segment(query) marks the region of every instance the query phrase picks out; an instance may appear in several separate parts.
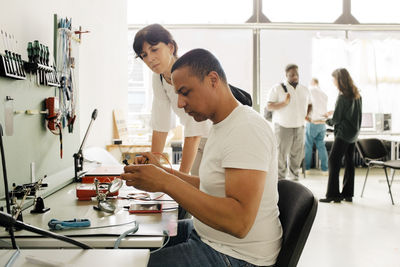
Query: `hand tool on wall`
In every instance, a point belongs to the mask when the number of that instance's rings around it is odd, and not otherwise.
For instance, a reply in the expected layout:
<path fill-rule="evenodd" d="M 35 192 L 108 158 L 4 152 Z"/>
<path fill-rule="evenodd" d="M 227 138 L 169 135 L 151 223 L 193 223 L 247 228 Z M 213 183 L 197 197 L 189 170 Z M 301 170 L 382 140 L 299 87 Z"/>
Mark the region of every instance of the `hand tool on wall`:
<path fill-rule="evenodd" d="M 17 75 L 22 76 L 23 76 L 23 72 L 17 55 L 18 55 L 16 51 L 17 51 L 17 49 L 15 41 L 13 35 L 9 34 L 9 38 L 11 49 L 10 53 L 11 53 L 14 64 L 15 64 Z"/>
<path fill-rule="evenodd" d="M 5 77 L 17 79 L 25 79 L 26 75 L 24 70 L 23 63 L 21 56 L 18 52 L 17 42 L 14 35 L 10 34 L 3 30 L 1 30 L 1 34 L 0 51 L 0 75 Z"/>
<path fill-rule="evenodd" d="M 16 73 L 10 50 L 11 49 L 8 40 L 8 34 L 5 32 L 4 32 L 6 47 L 5 53 L 7 58 L 9 68 L 10 72 L 10 73 L 15 75 Z"/>
<path fill-rule="evenodd" d="M 4 59 L 5 70 L 7 73 L 11 73 L 11 70 L 9 66 L 8 57 L 6 54 L 7 47 L 5 37 L 5 33 L 4 35 L 3 30 L 1 30 L 1 35 L 3 47 L 2 48 L 0 51 L 0 53 L 2 53 L 4 54 L 3 61 Z"/>
<path fill-rule="evenodd" d="M 20 54 L 18 54 L 19 49 L 18 45 L 18 41 L 15 39 L 14 35 L 12 35 L 13 45 L 14 43 L 14 48 L 16 59 L 19 65 L 19 70 L 20 68 L 21 75 L 25 77 L 26 75 L 22 58 Z"/>

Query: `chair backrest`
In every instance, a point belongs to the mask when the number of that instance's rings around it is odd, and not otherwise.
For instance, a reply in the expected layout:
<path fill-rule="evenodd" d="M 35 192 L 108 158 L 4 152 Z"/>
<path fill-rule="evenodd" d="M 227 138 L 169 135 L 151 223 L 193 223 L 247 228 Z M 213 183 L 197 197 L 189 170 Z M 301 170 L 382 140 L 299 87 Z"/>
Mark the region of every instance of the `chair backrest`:
<path fill-rule="evenodd" d="M 289 267 L 296 266 L 304 247 L 309 234 L 316 215 L 318 203 L 311 191 L 299 183 L 288 180 L 279 180 L 278 184 L 279 200 L 278 205 L 280 213 L 279 217 L 282 225 L 283 231 L 282 246 L 275 265 L 277 267 Z"/>
<path fill-rule="evenodd" d="M 382 159 L 388 156 L 388 151 L 387 151 L 385 146 L 381 140 L 375 138 L 371 138 L 369 139 L 359 139 L 356 143 L 356 147 L 359 152 L 359 153 L 363 159 L 367 162 L 373 160 L 377 160 Z"/>

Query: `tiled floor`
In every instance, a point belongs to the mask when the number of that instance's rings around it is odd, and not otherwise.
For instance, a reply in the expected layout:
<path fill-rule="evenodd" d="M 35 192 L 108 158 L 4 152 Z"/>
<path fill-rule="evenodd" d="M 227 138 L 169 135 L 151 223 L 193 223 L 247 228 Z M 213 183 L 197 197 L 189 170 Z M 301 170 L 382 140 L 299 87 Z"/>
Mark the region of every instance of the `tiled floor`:
<path fill-rule="evenodd" d="M 383 169 L 374 169 L 370 171 L 363 198 L 360 195 L 365 175 L 367 169 L 357 169 L 355 181 L 355 196 L 352 203 L 345 202 L 339 203 L 318 203 L 318 210 L 314 224 L 298 265 L 300 267 L 400 267 L 400 173 L 396 175 L 392 190 L 395 205 L 391 204 Z M 318 170 L 312 170 L 306 179 L 300 177 L 300 182 L 311 190 L 317 198 L 324 198 L 328 177 L 320 175 Z M 343 170 L 341 170 L 341 180 L 343 176 Z"/>

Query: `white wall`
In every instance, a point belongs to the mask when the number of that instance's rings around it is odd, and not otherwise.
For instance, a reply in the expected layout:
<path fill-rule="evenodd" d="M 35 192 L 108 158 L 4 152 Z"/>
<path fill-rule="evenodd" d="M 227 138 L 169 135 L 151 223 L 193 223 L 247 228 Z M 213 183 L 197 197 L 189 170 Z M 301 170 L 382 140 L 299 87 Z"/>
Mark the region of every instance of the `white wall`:
<path fill-rule="evenodd" d="M 120 0 L 115 1 L 105 0 L 85 0 L 83 1 L 75 0 L 76 5 L 80 7 L 82 11 L 82 25 L 92 33 L 84 35 L 80 51 L 80 108 L 81 136 L 83 136 L 89 123 L 93 109 L 98 108 L 98 116 L 92 127 L 91 132 L 86 142 L 86 146 L 104 146 L 111 143 L 113 130 L 112 110 L 116 108 L 127 110 L 127 52 L 126 48 L 127 38 L 126 7 L 126 0 Z"/>
<path fill-rule="evenodd" d="M 13 0 L 0 0 L 0 29 L 13 34 L 19 43 L 18 52 L 22 55 L 23 59 L 27 60 L 26 46 L 29 41 L 38 40 L 42 43 L 48 45 L 52 54 L 53 48 L 53 13 L 63 17 L 72 17 L 73 27 L 82 26 L 85 31 L 89 29 L 90 33 L 83 35 L 83 39 L 79 47 L 79 71 L 77 75 L 79 79 L 79 104 L 80 136 L 83 137 L 90 120 L 93 109 L 97 108 L 99 112 L 85 146 L 104 146 L 110 143 L 113 131 L 112 116 L 112 109 L 117 108 L 127 109 L 127 62 L 126 43 L 127 37 L 126 14 L 126 1 L 122 0 L 115 1 L 103 0 L 64 0 L 37 0 L 33 1 Z"/>

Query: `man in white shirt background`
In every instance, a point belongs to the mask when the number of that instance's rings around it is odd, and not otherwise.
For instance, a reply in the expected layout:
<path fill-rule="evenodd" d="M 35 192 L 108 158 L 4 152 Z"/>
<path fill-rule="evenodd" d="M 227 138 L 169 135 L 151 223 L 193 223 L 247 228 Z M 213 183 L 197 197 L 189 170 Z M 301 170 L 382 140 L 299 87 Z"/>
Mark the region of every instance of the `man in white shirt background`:
<path fill-rule="evenodd" d="M 299 169 L 304 156 L 304 124 L 312 109 L 311 97 L 308 88 L 299 83 L 298 65 L 290 64 L 285 67 L 286 77 L 286 81 L 273 87 L 270 92 L 267 106 L 268 110 L 274 111 L 273 116 L 273 120 L 275 123 L 275 134 L 277 139 L 279 156 L 278 157 L 278 179 L 285 179 L 288 167 L 288 155 L 289 157 L 289 171 L 294 180 L 298 180 L 299 174 Z"/>
<path fill-rule="evenodd" d="M 312 78 L 310 85 L 310 89 L 311 99 L 313 107 L 312 112 L 310 118 L 306 125 L 305 152 L 305 167 L 306 171 L 311 169 L 313 146 L 315 142 L 318 153 L 318 157 L 321 162 L 321 170 L 324 175 L 327 175 L 328 171 L 328 156 L 324 140 L 326 132 L 326 127 L 325 123 L 327 116 L 327 107 L 328 97 L 320 88 L 318 79 Z"/>

